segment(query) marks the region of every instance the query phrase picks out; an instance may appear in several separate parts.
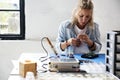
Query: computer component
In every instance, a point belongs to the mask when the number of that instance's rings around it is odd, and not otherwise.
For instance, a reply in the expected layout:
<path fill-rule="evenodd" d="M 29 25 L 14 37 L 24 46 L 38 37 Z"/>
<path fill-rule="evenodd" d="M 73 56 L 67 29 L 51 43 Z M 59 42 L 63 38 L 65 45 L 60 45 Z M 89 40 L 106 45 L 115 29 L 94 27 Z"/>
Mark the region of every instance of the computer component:
<path fill-rule="evenodd" d="M 90 53 L 86 53 L 88 54 L 82 54 L 81 56 L 82 58 L 86 58 L 91 59 L 99 57 L 98 56 L 98 54 Z"/>
<path fill-rule="evenodd" d="M 41 40 L 46 39 L 51 47 L 51 48 L 56 56 L 52 57 L 50 57 L 44 60 L 44 61 L 48 59 L 49 59 L 49 71 L 53 71 L 64 72 L 79 72 L 80 70 L 80 61 L 76 59 L 75 59 L 73 54 L 68 54 L 68 55 L 63 57 L 59 56 L 57 52 L 51 42 L 48 37 L 43 37 L 45 38 L 41 38 L 43 39 Z M 48 56 L 48 53 L 44 47 L 43 47 L 47 54 Z"/>
<path fill-rule="evenodd" d="M 74 58 L 51 58 L 49 64 L 49 70 L 51 71 L 64 72 L 78 72 L 81 70 L 79 69 L 80 67 L 79 61 Z"/>

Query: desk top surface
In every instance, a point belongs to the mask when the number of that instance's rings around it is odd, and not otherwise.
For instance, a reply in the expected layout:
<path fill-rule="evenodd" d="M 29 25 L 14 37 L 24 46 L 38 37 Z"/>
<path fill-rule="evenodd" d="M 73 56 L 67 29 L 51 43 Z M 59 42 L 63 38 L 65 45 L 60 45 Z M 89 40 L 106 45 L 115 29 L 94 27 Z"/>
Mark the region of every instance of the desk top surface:
<path fill-rule="evenodd" d="M 77 58 L 79 60 L 89 60 L 97 63 L 101 63 L 101 61 L 104 65 L 105 63 L 105 54 L 98 54 L 98 57 L 96 58 L 91 59 L 83 58 L 80 56 L 83 54 L 74 54 L 75 58 Z"/>
<path fill-rule="evenodd" d="M 60 73 L 52 72 L 49 72 L 45 73 L 38 73 L 38 76 L 36 76 L 35 80 L 120 80 L 113 75 L 109 73 L 104 73 L 100 74 L 102 73 L 98 74 L 87 74 L 73 73 Z M 15 80 L 13 79 L 18 80 L 25 80 L 25 78 L 21 77 L 18 75 L 11 75 L 8 80 Z"/>
<path fill-rule="evenodd" d="M 74 73 L 60 73 L 52 72 L 54 73 L 49 72 L 47 73 L 38 73 L 38 79 L 41 80 L 69 80 L 67 79 L 71 80 L 75 79 L 73 80 L 81 80 L 79 79 L 84 80 L 105 80 L 103 79 L 112 80 L 118 80 L 114 75 L 103 73 L 93 74 L 95 73 L 91 74 L 85 74 L 87 75 L 76 73 L 78 74 Z M 36 54 L 38 53 L 24 53 L 22 54 L 21 55 L 19 59 L 18 58 L 19 61 L 22 60 L 28 59 L 35 60 L 39 62 L 40 63 L 38 60 L 39 60 L 40 57 L 45 55 L 41 53 Z M 21 80 L 26 80 L 18 75 L 20 74 L 11 74 L 9 78 L 7 79 L 10 80 L 14 80 L 12 79 Z M 99 62 L 104 61 L 105 57 L 105 55 L 104 54 L 100 54 L 99 58 L 100 59 L 96 58 L 92 60 L 97 60 L 98 63 L 99 61 L 99 60 L 101 61 Z M 83 59 L 85 58 L 81 58 L 80 55 L 81 54 L 75 54 L 74 56 L 79 59 Z M 15 70 L 19 70 L 19 68 L 18 67 L 14 67 Z M 82 66 L 84 67 L 88 67 L 88 65 L 86 66 Z M 100 78 L 103 77 L 102 79 Z M 91 67 L 91 64 L 90 65 Z"/>

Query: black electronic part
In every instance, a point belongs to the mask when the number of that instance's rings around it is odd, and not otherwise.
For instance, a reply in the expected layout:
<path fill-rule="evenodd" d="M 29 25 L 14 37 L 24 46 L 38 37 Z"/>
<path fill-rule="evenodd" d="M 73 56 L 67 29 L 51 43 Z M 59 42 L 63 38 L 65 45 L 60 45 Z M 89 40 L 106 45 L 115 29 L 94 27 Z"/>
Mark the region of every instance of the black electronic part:
<path fill-rule="evenodd" d="M 99 57 L 99 55 L 97 54 L 92 53 L 88 53 L 86 54 L 82 54 L 81 56 L 82 58 L 86 58 L 91 59 Z"/>
<path fill-rule="evenodd" d="M 74 55 L 72 54 L 68 54 L 69 59 L 70 58 L 74 58 Z"/>
<path fill-rule="evenodd" d="M 84 70 L 77 69 L 79 70 L 77 71 L 58 71 L 58 73 L 78 73 L 82 74 L 86 74 L 88 73 Z"/>
<path fill-rule="evenodd" d="M 80 65 L 82 63 L 93 63 L 93 61 L 89 60 L 79 60 Z"/>

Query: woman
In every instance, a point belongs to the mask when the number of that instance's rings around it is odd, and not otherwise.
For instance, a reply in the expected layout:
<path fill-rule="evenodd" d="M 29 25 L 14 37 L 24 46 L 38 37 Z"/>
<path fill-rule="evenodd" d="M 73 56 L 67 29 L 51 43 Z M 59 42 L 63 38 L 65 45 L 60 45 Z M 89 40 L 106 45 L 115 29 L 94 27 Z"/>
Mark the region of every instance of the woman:
<path fill-rule="evenodd" d="M 79 0 L 78 4 L 74 10 L 73 13 L 72 18 L 71 20 L 67 20 L 61 23 L 59 29 L 57 40 L 56 47 L 59 51 L 60 53 L 66 51 L 70 53 L 88 53 L 92 51 L 92 52 L 97 53 L 101 50 L 102 45 L 100 41 L 100 35 L 99 28 L 97 23 L 93 22 L 93 4 L 91 0 Z"/>

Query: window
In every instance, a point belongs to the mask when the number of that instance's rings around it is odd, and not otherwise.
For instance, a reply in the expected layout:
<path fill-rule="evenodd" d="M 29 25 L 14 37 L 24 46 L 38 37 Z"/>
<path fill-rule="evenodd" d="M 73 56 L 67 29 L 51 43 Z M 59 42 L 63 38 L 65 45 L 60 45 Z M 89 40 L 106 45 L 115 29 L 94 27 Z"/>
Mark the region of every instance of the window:
<path fill-rule="evenodd" d="M 24 0 L 0 0 L 0 39 L 3 40 L 15 40 L 19 39 L 17 40 L 22 39 L 20 40 L 25 39 L 25 16 L 24 11 L 25 13 L 24 9 L 25 3 L 24 5 Z"/>

